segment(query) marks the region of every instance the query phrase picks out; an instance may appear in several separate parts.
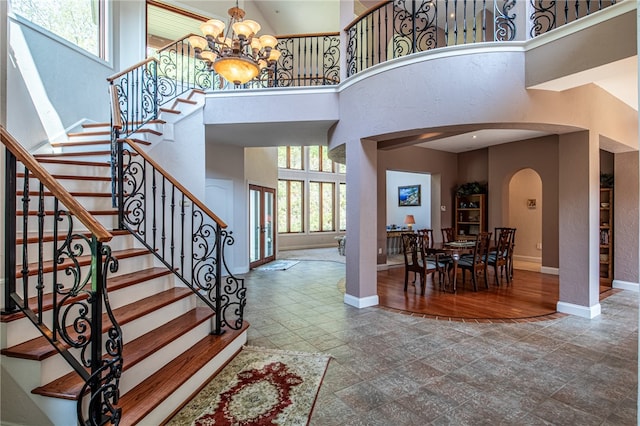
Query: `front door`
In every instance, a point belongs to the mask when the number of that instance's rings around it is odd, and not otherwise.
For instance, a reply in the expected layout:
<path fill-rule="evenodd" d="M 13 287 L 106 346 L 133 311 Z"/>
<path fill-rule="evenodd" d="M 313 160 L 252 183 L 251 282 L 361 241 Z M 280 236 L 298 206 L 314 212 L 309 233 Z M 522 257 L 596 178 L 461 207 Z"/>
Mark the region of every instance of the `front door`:
<path fill-rule="evenodd" d="M 254 268 L 275 259 L 275 228 L 274 223 L 275 201 L 275 189 L 254 185 L 250 185 L 250 221 L 249 228 L 250 240 L 250 268 Z"/>

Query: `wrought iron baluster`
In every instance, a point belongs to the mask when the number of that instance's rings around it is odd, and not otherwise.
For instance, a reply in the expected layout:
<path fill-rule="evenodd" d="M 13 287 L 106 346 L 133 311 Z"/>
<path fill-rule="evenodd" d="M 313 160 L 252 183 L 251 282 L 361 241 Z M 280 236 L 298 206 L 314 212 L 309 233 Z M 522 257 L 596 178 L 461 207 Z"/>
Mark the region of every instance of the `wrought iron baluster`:
<path fill-rule="evenodd" d="M 16 158 L 11 151 L 5 149 L 5 209 L 4 213 L 5 225 L 5 239 L 4 243 L 5 263 L 4 268 L 5 274 L 4 297 L 4 312 L 14 312 L 19 309 L 11 295 L 16 292 L 17 285 L 16 278 L 17 250 L 14 250 L 17 242 L 17 177 L 17 163 Z M 23 265 L 25 260 L 26 247 L 27 241 L 26 235 L 23 231 L 22 245 L 23 253 Z M 24 192 L 22 203 L 25 203 L 24 196 Z"/>
<path fill-rule="evenodd" d="M 166 200 L 167 196 L 166 191 L 166 177 L 162 176 L 161 201 L 162 224 L 161 225 L 161 242 L 162 254 L 163 258 L 166 258 L 166 242 L 167 236 L 166 213 Z"/>
<path fill-rule="evenodd" d="M 453 16 L 454 34 L 454 45 L 458 45 L 458 10 L 457 6 L 458 0 L 454 0 L 453 2 L 454 8 Z"/>
<path fill-rule="evenodd" d="M 181 244 L 180 265 L 180 269 L 184 271 L 185 247 L 185 210 L 186 198 L 183 192 L 181 195 L 180 211 L 181 209 Z"/>
<path fill-rule="evenodd" d="M 38 314 L 38 323 L 43 324 L 43 299 L 45 286 L 44 281 L 44 220 L 45 218 L 44 185 L 39 181 L 38 196 L 38 213 L 37 217 L 38 231 L 38 249 L 37 254 L 38 258 L 37 281 L 36 290 Z"/>
<path fill-rule="evenodd" d="M 157 240 L 157 211 L 156 207 L 157 193 L 157 188 L 156 175 L 155 171 L 151 171 L 152 179 L 152 198 L 151 196 L 152 204 L 152 246 L 154 251 L 158 249 Z M 146 160 L 145 163 L 145 175 L 146 173 Z"/>
<path fill-rule="evenodd" d="M 449 8 L 448 0 L 444 0 L 445 5 L 445 9 L 444 20 L 445 18 L 444 28 L 445 46 L 448 46 L 449 42 L 449 31 L 448 27 L 449 17 L 448 6 Z"/>
<path fill-rule="evenodd" d="M 29 258 L 27 237 L 29 232 L 29 214 L 28 216 L 30 201 L 30 172 L 28 168 L 24 167 L 23 193 L 22 206 L 23 243 L 22 274 L 23 308 L 28 308 L 29 290 Z"/>
<path fill-rule="evenodd" d="M 463 0 L 463 44 L 467 44 L 467 0 Z"/>
<path fill-rule="evenodd" d="M 171 184 L 171 202 L 170 206 L 171 210 L 171 227 L 170 248 L 171 264 L 172 270 L 175 265 L 174 261 L 175 257 L 175 226 L 175 186 Z"/>

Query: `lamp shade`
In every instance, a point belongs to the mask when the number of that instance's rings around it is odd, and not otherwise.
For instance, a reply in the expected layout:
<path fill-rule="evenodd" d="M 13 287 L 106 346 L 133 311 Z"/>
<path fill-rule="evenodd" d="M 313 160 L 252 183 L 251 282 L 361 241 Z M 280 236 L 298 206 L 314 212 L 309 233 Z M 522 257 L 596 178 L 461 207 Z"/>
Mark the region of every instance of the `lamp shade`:
<path fill-rule="evenodd" d="M 404 222 L 404 223 L 408 225 L 412 225 L 415 224 L 415 220 L 414 215 L 406 215 Z"/>
<path fill-rule="evenodd" d="M 227 57 L 221 57 L 216 60 L 213 65 L 215 71 L 228 81 L 230 81 L 237 85 L 243 84 L 256 77 L 259 72 L 259 67 L 253 62 L 242 57 L 231 56 Z"/>

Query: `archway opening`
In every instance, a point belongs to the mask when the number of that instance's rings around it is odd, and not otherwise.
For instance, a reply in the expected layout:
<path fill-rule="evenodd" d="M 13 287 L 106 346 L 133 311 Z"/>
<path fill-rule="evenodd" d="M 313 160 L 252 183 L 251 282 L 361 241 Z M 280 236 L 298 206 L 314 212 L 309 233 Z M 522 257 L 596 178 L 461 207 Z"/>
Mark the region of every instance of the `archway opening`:
<path fill-rule="evenodd" d="M 542 264 L 542 252 L 543 248 L 542 241 L 542 181 L 540 175 L 534 170 L 530 168 L 520 170 L 514 174 L 509 182 L 509 212 L 508 216 L 509 226 L 517 229 L 514 253 L 514 268 L 540 272 Z"/>

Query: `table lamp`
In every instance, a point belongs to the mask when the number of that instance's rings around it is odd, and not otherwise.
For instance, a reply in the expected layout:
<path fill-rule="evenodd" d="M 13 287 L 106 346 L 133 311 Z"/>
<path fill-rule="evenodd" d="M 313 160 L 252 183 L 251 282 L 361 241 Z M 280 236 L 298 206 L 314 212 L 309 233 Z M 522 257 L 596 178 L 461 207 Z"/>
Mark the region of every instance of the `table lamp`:
<path fill-rule="evenodd" d="M 404 222 L 407 226 L 409 230 L 412 230 L 412 226 L 415 224 L 415 220 L 413 215 L 406 215 Z"/>

